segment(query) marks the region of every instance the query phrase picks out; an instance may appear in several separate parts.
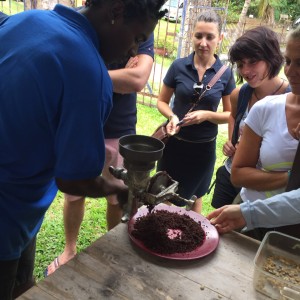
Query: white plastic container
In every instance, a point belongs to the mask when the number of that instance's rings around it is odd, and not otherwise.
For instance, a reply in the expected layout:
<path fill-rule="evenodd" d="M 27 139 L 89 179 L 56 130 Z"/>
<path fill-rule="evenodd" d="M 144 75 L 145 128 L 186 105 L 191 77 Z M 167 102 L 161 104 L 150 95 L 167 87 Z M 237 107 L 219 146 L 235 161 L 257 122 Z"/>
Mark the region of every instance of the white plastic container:
<path fill-rule="evenodd" d="M 256 290 L 268 296 L 273 299 L 288 300 L 300 300 L 300 239 L 295 238 L 288 235 L 273 231 L 269 231 L 265 236 L 256 254 L 254 261 L 254 279 L 253 283 Z"/>

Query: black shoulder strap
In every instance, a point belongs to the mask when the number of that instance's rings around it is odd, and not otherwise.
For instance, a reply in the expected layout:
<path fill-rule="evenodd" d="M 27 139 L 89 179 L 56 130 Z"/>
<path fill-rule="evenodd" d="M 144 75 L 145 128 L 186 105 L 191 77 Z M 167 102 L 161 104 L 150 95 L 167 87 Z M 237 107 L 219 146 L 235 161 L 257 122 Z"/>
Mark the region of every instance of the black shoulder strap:
<path fill-rule="evenodd" d="M 239 125 L 242 118 L 247 108 L 249 101 L 251 98 L 253 92 L 253 88 L 251 88 L 246 82 L 241 88 L 239 92 L 238 99 L 237 108 L 237 112 L 236 114 L 234 127 L 231 141 L 234 146 L 237 142 L 239 137 Z"/>

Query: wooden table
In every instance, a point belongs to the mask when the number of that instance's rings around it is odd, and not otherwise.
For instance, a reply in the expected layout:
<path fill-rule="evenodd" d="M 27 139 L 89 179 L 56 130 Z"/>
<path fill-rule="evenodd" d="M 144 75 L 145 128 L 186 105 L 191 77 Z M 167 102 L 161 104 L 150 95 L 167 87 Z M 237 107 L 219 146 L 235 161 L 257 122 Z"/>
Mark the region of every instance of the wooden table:
<path fill-rule="evenodd" d="M 213 300 L 230 299 L 242 300 L 269 299 L 256 292 L 252 285 L 253 271 L 253 261 L 260 242 L 234 232 L 221 236 L 219 244 L 215 252 L 203 258 L 191 261 L 179 261 L 163 259 L 144 252 L 131 243 L 128 236 L 126 224 L 121 224 L 103 236 L 65 265 L 60 268 L 53 274 L 41 281 L 34 287 L 17 299 L 29 299 L 44 300 L 57 299 L 61 300 L 70 299 L 90 300 L 95 299 L 143 299 L 185 300 L 190 299 Z"/>

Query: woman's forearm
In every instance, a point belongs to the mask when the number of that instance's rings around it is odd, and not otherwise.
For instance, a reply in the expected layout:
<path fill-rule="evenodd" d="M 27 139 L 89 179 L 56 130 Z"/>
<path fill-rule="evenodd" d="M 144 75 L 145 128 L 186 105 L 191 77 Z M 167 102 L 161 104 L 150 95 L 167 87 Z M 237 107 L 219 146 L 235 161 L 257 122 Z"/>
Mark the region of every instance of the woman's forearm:
<path fill-rule="evenodd" d="M 283 188 L 287 185 L 288 179 L 288 172 L 284 171 L 270 172 L 265 171 L 250 167 L 246 167 L 238 168 L 233 167 L 231 171 L 231 180 L 234 186 L 243 187 L 253 189 L 259 191 L 265 191 L 278 189 Z"/>
<path fill-rule="evenodd" d="M 230 115 L 230 113 L 229 111 L 221 112 L 215 112 L 209 111 L 207 112 L 208 118 L 207 116 L 207 121 L 211 121 L 210 122 L 218 125 L 219 124 L 223 124 L 228 123 Z"/>

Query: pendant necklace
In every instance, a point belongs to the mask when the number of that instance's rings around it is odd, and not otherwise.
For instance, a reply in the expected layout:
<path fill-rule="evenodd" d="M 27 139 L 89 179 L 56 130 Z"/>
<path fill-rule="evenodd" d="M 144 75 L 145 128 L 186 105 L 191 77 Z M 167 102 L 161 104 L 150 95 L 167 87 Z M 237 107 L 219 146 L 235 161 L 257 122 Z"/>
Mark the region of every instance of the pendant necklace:
<path fill-rule="evenodd" d="M 269 95 L 274 95 L 281 89 L 283 85 L 285 80 L 283 79 L 282 78 L 282 82 L 278 88 L 276 88 L 276 90 L 271 94 Z M 259 100 L 263 98 L 259 98 L 256 93 L 256 92 L 255 88 L 253 92 L 254 94 L 254 95 L 258 101 Z"/>

